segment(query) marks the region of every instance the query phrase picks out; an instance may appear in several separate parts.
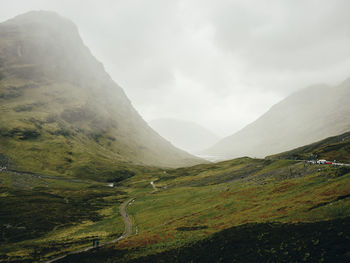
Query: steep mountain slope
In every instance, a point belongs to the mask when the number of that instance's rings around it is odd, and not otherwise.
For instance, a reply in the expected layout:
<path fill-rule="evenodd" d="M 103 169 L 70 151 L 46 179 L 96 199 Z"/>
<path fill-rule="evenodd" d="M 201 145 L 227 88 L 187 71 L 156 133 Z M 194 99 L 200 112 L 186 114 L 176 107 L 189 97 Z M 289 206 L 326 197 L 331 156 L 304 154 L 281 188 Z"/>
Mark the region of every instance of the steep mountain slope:
<path fill-rule="evenodd" d="M 8 159 L 18 168 L 32 171 L 82 175 L 97 174 L 110 169 L 111 165 L 120 162 L 171 167 L 196 164 L 201 160 L 175 148 L 150 128 L 133 107 L 123 91 L 104 70 L 103 65 L 94 58 L 87 47 L 83 44 L 76 27 L 72 22 L 52 12 L 37 11 L 24 14 L 0 24 L 0 153 Z"/>
<path fill-rule="evenodd" d="M 315 143 L 297 148 L 290 151 L 285 152 L 275 155 L 269 156 L 266 158 L 273 159 L 297 159 L 301 160 L 314 159 L 324 159 L 332 161 L 335 160 L 338 162 L 350 163 L 350 132 L 349 132 L 336 136 L 330 137 Z"/>
<path fill-rule="evenodd" d="M 205 128 L 195 123 L 181 120 L 173 119 L 157 119 L 149 122 L 150 126 L 162 136 L 168 140 L 175 145 L 175 146 L 190 152 L 193 153 L 203 150 L 211 146 L 215 143 L 219 141 L 219 137 L 212 132 Z"/>
<path fill-rule="evenodd" d="M 334 87 L 330 87 L 323 85 L 313 86 L 299 91 L 291 95 L 279 103 L 275 105 L 267 112 L 258 119 L 233 135 L 225 138 L 204 152 L 210 154 L 219 154 L 224 155 L 228 158 L 240 156 L 245 156 L 262 157 L 295 148 L 319 140 L 346 132 L 350 130 L 350 88 L 350 78 L 338 86 Z"/>

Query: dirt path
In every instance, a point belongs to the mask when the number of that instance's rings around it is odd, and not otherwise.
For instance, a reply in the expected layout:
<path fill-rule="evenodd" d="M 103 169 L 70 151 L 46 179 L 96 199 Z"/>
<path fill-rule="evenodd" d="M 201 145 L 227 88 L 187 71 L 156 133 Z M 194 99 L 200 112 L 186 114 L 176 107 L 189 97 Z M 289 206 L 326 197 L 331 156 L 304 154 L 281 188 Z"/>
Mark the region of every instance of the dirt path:
<path fill-rule="evenodd" d="M 127 237 L 131 235 L 132 231 L 132 223 L 129 216 L 128 215 L 127 209 L 128 205 L 136 198 L 132 198 L 122 203 L 120 207 L 120 212 L 124 221 L 125 225 L 125 230 L 124 234 L 116 239 L 110 241 L 99 245 L 99 247 L 114 243 Z M 64 258 L 69 255 L 76 254 L 77 254 L 91 250 L 95 248 L 96 247 L 90 246 L 85 248 L 69 253 L 68 253 L 45 262 L 46 263 L 56 262 L 57 261 Z"/>
<path fill-rule="evenodd" d="M 129 216 L 128 217 L 127 206 L 136 198 L 131 198 L 123 203 L 120 208 L 120 212 L 123 218 L 125 225 L 125 232 L 123 235 L 116 239 L 106 243 L 104 244 L 110 244 L 125 238 L 130 235 L 131 235 L 132 231 L 132 223 Z"/>
<path fill-rule="evenodd" d="M 157 191 L 157 188 L 155 184 L 154 185 L 154 181 L 151 181 L 150 183 L 152 186 L 154 190 L 152 193 Z"/>

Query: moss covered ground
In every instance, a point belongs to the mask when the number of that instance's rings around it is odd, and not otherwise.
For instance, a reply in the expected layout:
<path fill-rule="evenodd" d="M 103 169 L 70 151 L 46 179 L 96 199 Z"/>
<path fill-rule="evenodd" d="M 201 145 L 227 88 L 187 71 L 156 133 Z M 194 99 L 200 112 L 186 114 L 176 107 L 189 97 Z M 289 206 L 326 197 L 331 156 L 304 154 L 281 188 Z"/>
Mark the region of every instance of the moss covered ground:
<path fill-rule="evenodd" d="M 48 173 L 36 173 L 17 170 L 8 170 L 0 172 L 0 219 L 1 237 L 0 262 L 24 262 L 43 261 L 91 245 L 93 239 L 98 238 L 103 243 L 121 236 L 124 230 L 124 224 L 119 211 L 120 204 L 128 198 L 136 198 L 127 208 L 132 222 L 133 234 L 127 238 L 95 250 L 66 257 L 58 262 L 157 262 L 157 258 L 167 261 L 167 257 L 176 258 L 175 262 L 191 262 L 190 254 L 212 245 L 218 262 L 225 262 L 225 257 L 231 256 L 227 249 L 239 240 L 231 236 L 238 235 L 243 243 L 253 242 L 254 251 L 261 251 L 251 258 L 259 261 L 259 257 L 270 255 L 272 262 L 280 257 L 281 261 L 326 260 L 333 256 L 339 258 L 346 257 L 348 252 L 346 245 L 349 239 L 348 226 L 350 215 L 350 170 L 346 167 L 323 165 L 312 165 L 303 161 L 283 159 L 254 159 L 245 157 L 228 161 L 176 169 L 165 169 L 135 166 L 125 167 L 114 173 L 106 173 L 97 181 L 95 177 L 73 176 L 59 176 Z M 277 238 L 283 231 L 296 231 L 293 239 Z M 245 253 L 243 247 L 239 246 L 234 252 L 237 257 Z M 315 241 L 323 245 L 319 250 L 310 248 Z M 309 234 L 312 238 L 305 234 L 304 230 L 306 226 L 313 230 Z M 328 251 L 324 238 L 331 238 Z M 108 186 L 108 182 L 114 182 L 115 187 Z M 322 226 L 329 224 L 329 231 Z M 298 251 L 302 251 L 303 258 L 299 256 Z M 319 240 L 315 239 L 318 235 L 323 237 Z M 277 245 L 282 246 L 284 250 L 278 249 Z M 220 258 L 221 250 L 226 251 Z M 341 234 L 334 236 L 334 231 Z M 250 233 L 247 238 L 244 233 Z"/>
<path fill-rule="evenodd" d="M 293 260 L 300 261 L 310 253 L 313 240 L 304 234 L 299 225 L 309 226 L 313 229 L 309 234 L 315 237 L 317 229 L 324 238 L 333 237 L 328 251 L 324 242 L 320 253 L 314 256 L 315 263 L 322 258 L 329 259 L 334 250 L 334 245 L 339 247 L 337 257 L 342 258 L 347 253 L 346 242 L 350 237 L 346 231 L 349 227 L 350 209 L 350 171 L 339 173 L 339 167 L 319 165 L 309 165 L 301 161 L 240 158 L 220 163 L 201 165 L 190 168 L 171 170 L 160 170 L 159 172 L 129 179 L 124 182 L 129 188 L 129 194 L 136 198 L 130 209 L 138 228 L 137 234 L 101 250 L 69 257 L 61 262 L 72 262 L 79 259 L 88 262 L 167 262 L 191 262 L 191 253 L 198 256 L 192 258 L 193 262 L 201 262 L 199 256 L 203 248 L 212 245 L 214 254 L 226 249 L 225 244 L 233 244 L 230 240 L 222 241 L 221 233 L 240 233 L 241 238 L 245 233 L 257 232 L 241 241 L 244 242 L 254 242 L 254 251 L 260 251 L 263 256 L 271 255 L 270 262 L 278 262 L 278 255 L 286 261 Z M 276 238 L 285 228 L 292 232 L 294 228 L 301 233 L 296 233 L 294 243 L 290 239 Z M 343 223 L 345 228 L 338 240 L 333 235 L 332 230 L 326 231 L 320 222 L 329 222 L 330 227 L 336 227 L 339 234 Z M 282 252 L 276 246 L 280 246 L 285 241 L 288 247 Z M 246 253 L 244 247 L 240 246 L 241 251 L 236 250 L 237 256 Z M 151 180 L 157 186 L 157 192 L 152 189 Z M 297 255 L 300 249 L 304 253 L 302 258 Z M 291 255 L 283 257 L 278 253 L 289 253 Z M 266 226 L 269 230 L 265 239 L 264 235 Z M 219 257 L 217 262 L 228 262 Z M 336 220 L 343 220 L 339 226 Z M 259 255 L 254 258 L 259 261 Z M 226 251 L 226 258 L 230 254 Z"/>

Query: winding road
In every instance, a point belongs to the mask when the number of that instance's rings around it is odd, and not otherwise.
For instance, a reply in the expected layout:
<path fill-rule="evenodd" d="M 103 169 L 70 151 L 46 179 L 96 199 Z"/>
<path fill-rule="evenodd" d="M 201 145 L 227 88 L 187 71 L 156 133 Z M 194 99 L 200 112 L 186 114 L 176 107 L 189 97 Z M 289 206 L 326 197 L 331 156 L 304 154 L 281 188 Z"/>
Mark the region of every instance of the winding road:
<path fill-rule="evenodd" d="M 114 243 L 115 242 L 125 238 L 132 234 L 132 223 L 128 215 L 127 210 L 127 206 L 136 198 L 131 198 L 123 203 L 120 208 L 120 212 L 123 218 L 125 225 L 125 231 L 123 235 L 116 239 L 105 243 L 106 244 Z"/>
<path fill-rule="evenodd" d="M 121 214 L 125 224 L 125 230 L 124 234 L 116 239 L 110 241 L 99 245 L 99 247 L 114 243 L 127 237 L 131 235 L 132 233 L 132 223 L 129 216 L 128 217 L 127 209 L 128 205 L 136 198 L 131 198 L 121 204 L 120 209 L 120 214 Z M 93 249 L 97 247 L 90 246 L 73 252 L 68 253 L 45 262 L 46 263 L 56 262 L 57 261 L 64 258 L 69 255 L 82 253 Z"/>

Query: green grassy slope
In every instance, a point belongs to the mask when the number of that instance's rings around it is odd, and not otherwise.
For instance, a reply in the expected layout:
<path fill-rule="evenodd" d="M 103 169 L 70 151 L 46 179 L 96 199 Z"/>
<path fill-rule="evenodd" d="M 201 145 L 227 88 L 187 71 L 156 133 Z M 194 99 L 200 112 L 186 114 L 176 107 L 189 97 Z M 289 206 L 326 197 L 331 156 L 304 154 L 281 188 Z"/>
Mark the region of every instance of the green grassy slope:
<path fill-rule="evenodd" d="M 132 260 L 132 262 L 142 263 L 161 262 L 269 262 L 348 262 L 350 258 L 348 251 L 350 243 L 350 238 L 348 234 L 350 231 L 350 223 L 349 218 L 311 223 L 288 224 L 274 223 L 267 223 L 247 224 L 240 226 L 234 227 L 224 230 L 193 244 Z M 122 257 L 129 252 L 123 249 L 114 254 L 109 250 L 96 251 L 88 258 L 84 258 L 84 262 L 107 262 L 112 258 Z M 77 255 L 70 257 L 69 262 L 78 262 L 82 258 Z"/>
<path fill-rule="evenodd" d="M 346 257 L 348 234 L 340 229 L 347 229 L 350 216 L 350 170 L 343 167 L 319 165 L 310 165 L 302 161 L 281 159 L 254 159 L 246 157 L 213 164 L 202 164 L 191 167 L 175 169 L 135 169 L 134 175 L 119 182 L 116 188 L 109 188 L 104 184 L 92 180 L 56 177 L 44 175 L 40 177 L 32 173 L 22 174 L 12 172 L 0 173 L 1 197 L 2 208 L 1 215 L 2 234 L 5 245 L 0 252 L 0 261 L 8 262 L 25 261 L 30 262 L 39 257 L 43 260 L 59 254 L 89 245 L 94 237 L 99 237 L 103 240 L 109 240 L 121 233 L 123 225 L 118 209 L 121 201 L 131 197 L 136 199 L 128 208 L 128 213 L 132 216 L 133 226 L 133 235 L 114 244 L 89 252 L 67 257 L 59 262 L 156 262 L 161 259 L 172 262 L 183 262 L 200 261 L 206 254 L 208 246 L 212 247 L 211 254 L 219 259 L 233 256 L 239 261 L 244 258 L 245 246 L 236 246 L 237 241 L 243 244 L 252 243 L 250 253 L 252 261 L 266 258 L 273 259 L 303 261 L 308 259 L 312 261 L 327 260 L 332 257 L 339 259 Z M 44 209 L 51 211 L 46 217 L 39 216 Z M 62 212 L 66 209 L 70 210 L 66 217 Z M 289 231 L 291 234 L 287 237 L 282 234 Z M 31 230 L 23 232 L 23 226 Z M 155 184 L 156 190 L 152 188 L 151 181 Z M 22 201 L 24 206 L 15 206 Z"/>
<path fill-rule="evenodd" d="M 0 153 L 7 157 L 17 169 L 29 171 L 82 176 L 112 172 L 130 164 L 153 165 L 172 167 L 192 165 L 203 161 L 175 148 L 156 133 L 147 125 L 133 107 L 121 88 L 113 81 L 83 43 L 74 24 L 56 14 L 48 12 L 30 12 L 0 24 Z"/>
<path fill-rule="evenodd" d="M 115 187 L 111 187 L 109 183 L 101 181 L 99 176 L 99 181 L 89 179 L 64 176 L 54 176 L 50 174 L 25 172 L 12 170 L 0 171 L 0 262 L 34 262 L 43 261 L 49 257 L 66 253 L 85 247 L 91 246 L 93 239 L 97 238 L 103 243 L 120 237 L 123 233 L 125 228 L 124 223 L 119 211 L 120 206 L 130 195 L 128 185 L 122 186 L 121 181 L 134 176 L 143 176 L 160 171 L 156 168 L 136 167 L 129 166 L 127 170 L 114 174 L 108 174 L 103 177 L 105 181 L 114 182 Z M 134 172 L 130 174 L 132 167 Z"/>
<path fill-rule="evenodd" d="M 346 245 L 349 236 L 342 233 L 342 224 L 347 228 L 350 215 L 350 170 L 345 171 L 338 167 L 315 165 L 307 165 L 303 162 L 292 160 L 273 160 L 241 158 L 220 163 L 194 166 L 194 167 L 160 171 L 155 173 L 131 178 L 124 182 L 131 188 L 129 194 L 137 198 L 130 209 L 138 228 L 138 234 L 109 247 L 96 251 L 69 257 L 61 262 L 75 262 L 80 260 L 84 262 L 193 262 L 200 262 L 208 253 L 203 251 L 210 249 L 211 254 L 217 256 L 217 260 L 212 261 L 213 257 L 208 258 L 209 262 L 225 262 L 220 255 L 224 250 L 223 258 L 228 257 L 234 253 L 237 260 L 242 261 L 247 250 L 245 246 L 236 246 L 237 242 L 248 243 L 252 242 L 251 257 L 256 260 L 265 259 L 286 261 L 293 260 L 302 261 L 304 257 L 312 257 L 316 261 L 322 258 L 329 259 L 335 253 L 333 249 L 335 245 L 337 257 L 341 257 L 348 252 Z M 285 240 L 283 236 L 278 236 L 285 231 L 290 231 L 295 233 Z M 152 191 L 151 180 L 159 191 Z M 327 249 L 328 236 L 332 245 Z M 329 220 L 329 228 L 323 230 L 323 225 L 327 225 Z M 310 232 L 305 232 L 303 228 L 310 228 Z M 320 242 L 320 246 L 315 248 L 316 242 Z M 338 219 L 344 220 L 338 226 Z M 332 231 L 338 231 L 335 235 Z M 320 240 L 315 239 L 318 235 Z"/>
<path fill-rule="evenodd" d="M 62 253 L 91 245 L 93 238 L 99 237 L 101 241 L 110 240 L 120 236 L 124 230 L 124 224 L 119 212 L 119 207 L 126 196 L 126 192 L 107 186 L 107 184 L 88 180 L 78 180 L 74 178 L 45 176 L 30 173 L 24 174 L 16 172 L 0 172 L 0 262 L 37 262 L 49 255 Z"/>
<path fill-rule="evenodd" d="M 301 160 L 318 159 L 326 159 L 331 161 L 335 160 L 338 162 L 350 163 L 350 132 L 349 132 L 336 136 L 330 137 L 315 143 L 308 145 L 289 151 L 267 157 L 273 159 L 297 159 Z"/>
<path fill-rule="evenodd" d="M 150 256 L 138 259 L 134 262 L 348 262 L 350 255 L 348 251 L 350 244 L 350 222 L 348 218 L 312 223 L 288 224 L 274 223 L 268 223 L 248 224 L 227 229 L 190 246 L 171 250 L 154 256 Z"/>

